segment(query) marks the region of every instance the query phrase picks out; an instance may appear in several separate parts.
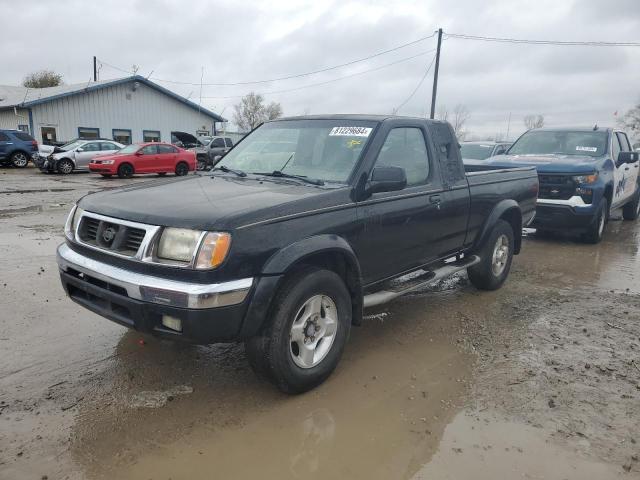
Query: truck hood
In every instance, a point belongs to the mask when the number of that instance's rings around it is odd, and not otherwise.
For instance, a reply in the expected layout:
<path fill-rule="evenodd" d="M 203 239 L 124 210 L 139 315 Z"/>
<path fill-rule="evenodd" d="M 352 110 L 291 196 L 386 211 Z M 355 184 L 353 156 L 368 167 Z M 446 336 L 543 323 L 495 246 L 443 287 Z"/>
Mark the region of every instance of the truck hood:
<path fill-rule="evenodd" d="M 133 186 L 103 191 L 85 196 L 77 204 L 85 210 L 121 219 L 156 225 L 207 230 L 232 230 L 237 227 L 273 218 L 275 206 L 279 217 L 335 205 L 345 195 L 336 195 L 338 190 L 344 191 L 345 188 L 322 188 L 283 179 L 268 179 L 253 176 L 242 178 L 229 175 L 190 175 L 186 177 L 178 177 L 171 181 L 156 180 Z"/>
<path fill-rule="evenodd" d="M 500 155 L 491 157 L 481 163 L 489 166 L 511 168 L 517 167 L 534 166 L 539 173 L 571 173 L 580 174 L 593 172 L 597 166 L 597 162 L 602 159 L 598 157 L 571 155 L 559 155 Z"/>

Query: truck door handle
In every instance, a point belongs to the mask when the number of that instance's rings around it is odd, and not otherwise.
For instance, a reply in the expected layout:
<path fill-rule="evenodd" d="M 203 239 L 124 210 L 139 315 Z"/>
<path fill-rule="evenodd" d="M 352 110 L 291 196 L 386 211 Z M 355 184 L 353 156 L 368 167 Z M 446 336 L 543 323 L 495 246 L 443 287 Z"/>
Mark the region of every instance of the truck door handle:
<path fill-rule="evenodd" d="M 439 206 L 441 202 L 441 196 L 439 195 L 431 195 L 429 198 L 430 203 L 435 204 Z"/>

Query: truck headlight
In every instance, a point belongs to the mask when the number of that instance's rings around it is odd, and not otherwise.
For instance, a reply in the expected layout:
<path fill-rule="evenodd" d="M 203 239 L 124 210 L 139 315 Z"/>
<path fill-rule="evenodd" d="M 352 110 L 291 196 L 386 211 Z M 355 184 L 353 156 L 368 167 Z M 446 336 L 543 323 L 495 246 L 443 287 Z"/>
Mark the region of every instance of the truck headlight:
<path fill-rule="evenodd" d="M 188 264 L 192 264 L 193 268 L 200 269 L 212 269 L 220 265 L 225 259 L 229 250 L 231 237 L 228 233 L 207 232 L 178 228 L 165 228 L 158 243 L 157 258 L 171 260 Z"/>
<path fill-rule="evenodd" d="M 187 263 L 191 262 L 202 236 L 202 232 L 194 230 L 178 228 L 165 228 L 160 238 L 158 246 L 157 255 L 159 258 L 178 261 Z"/>
<path fill-rule="evenodd" d="M 74 205 L 69 214 L 67 220 L 65 224 L 65 234 L 68 239 L 73 240 L 75 239 L 75 234 L 81 217 L 84 212 L 84 210 L 76 205 Z"/>
<path fill-rule="evenodd" d="M 593 173 L 595 174 L 585 175 L 573 176 L 574 181 L 579 184 L 591 184 L 596 182 L 598 178 L 598 173 Z"/>

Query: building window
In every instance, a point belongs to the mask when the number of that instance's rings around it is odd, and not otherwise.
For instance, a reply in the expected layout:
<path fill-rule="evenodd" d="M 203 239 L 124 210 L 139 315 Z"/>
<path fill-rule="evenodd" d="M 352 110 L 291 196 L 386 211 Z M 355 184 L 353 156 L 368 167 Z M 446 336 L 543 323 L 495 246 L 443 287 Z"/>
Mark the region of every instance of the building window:
<path fill-rule="evenodd" d="M 160 142 L 161 137 L 160 132 L 161 131 L 143 130 L 143 141 L 146 142 Z"/>
<path fill-rule="evenodd" d="M 23 132 L 30 133 L 29 130 L 29 126 L 27 125 L 18 125 L 18 130 L 22 131 Z"/>
<path fill-rule="evenodd" d="M 81 139 L 95 139 L 100 138 L 100 133 L 99 128 L 83 127 L 79 127 L 78 130 L 78 137 Z"/>
<path fill-rule="evenodd" d="M 125 145 L 128 145 L 132 143 L 132 133 L 130 129 L 112 129 L 112 138 L 113 140 Z"/>

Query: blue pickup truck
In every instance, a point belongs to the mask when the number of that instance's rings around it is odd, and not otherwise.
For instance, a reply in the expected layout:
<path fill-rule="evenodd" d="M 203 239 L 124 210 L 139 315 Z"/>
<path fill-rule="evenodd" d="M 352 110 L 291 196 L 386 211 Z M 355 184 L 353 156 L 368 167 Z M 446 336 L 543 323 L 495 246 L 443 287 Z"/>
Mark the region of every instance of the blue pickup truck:
<path fill-rule="evenodd" d="M 540 231 L 568 231 L 579 234 L 586 243 L 597 243 L 602 239 L 611 210 L 622 208 L 624 220 L 636 220 L 640 212 L 640 192 L 638 176 L 639 166 L 639 153 L 633 151 L 628 138 L 624 132 L 598 126 L 591 128 L 543 128 L 527 131 L 511 146 L 506 155 L 495 156 L 481 162 L 470 160 L 464 162 L 467 170 L 501 167 L 535 166 L 539 177 L 539 191 L 535 218 L 532 225 Z"/>

